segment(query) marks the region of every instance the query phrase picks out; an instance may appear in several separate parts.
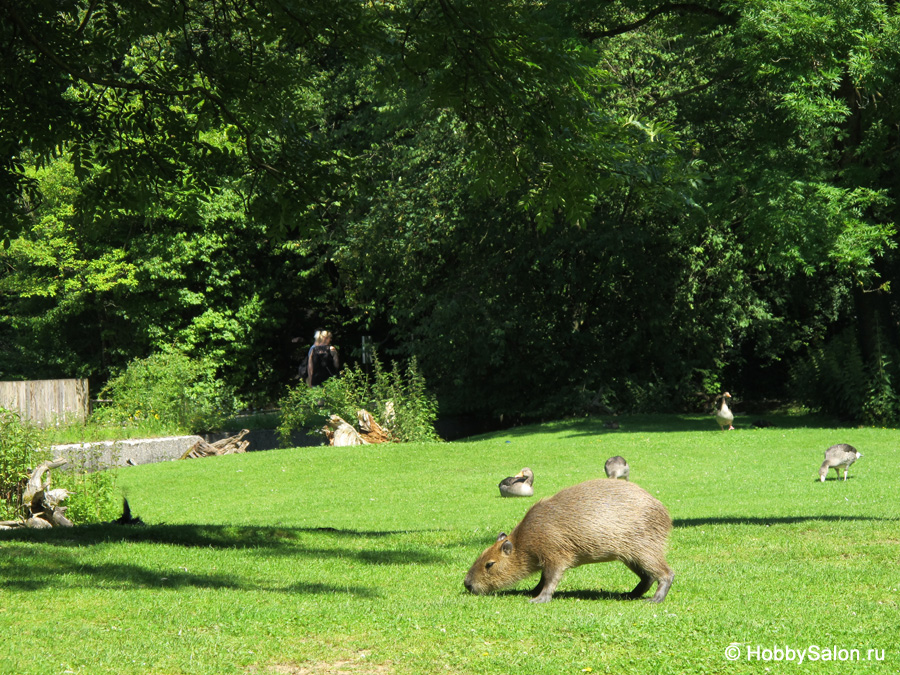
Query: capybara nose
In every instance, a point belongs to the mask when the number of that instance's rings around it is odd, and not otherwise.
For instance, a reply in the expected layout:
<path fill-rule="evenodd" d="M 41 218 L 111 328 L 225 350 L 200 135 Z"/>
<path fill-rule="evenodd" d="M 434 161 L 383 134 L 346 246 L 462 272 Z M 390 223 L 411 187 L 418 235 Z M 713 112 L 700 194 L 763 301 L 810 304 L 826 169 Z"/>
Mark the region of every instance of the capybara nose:
<path fill-rule="evenodd" d="M 467 579 L 465 580 L 464 581 L 464 585 L 467 591 L 472 592 L 472 586 L 471 582 Z"/>

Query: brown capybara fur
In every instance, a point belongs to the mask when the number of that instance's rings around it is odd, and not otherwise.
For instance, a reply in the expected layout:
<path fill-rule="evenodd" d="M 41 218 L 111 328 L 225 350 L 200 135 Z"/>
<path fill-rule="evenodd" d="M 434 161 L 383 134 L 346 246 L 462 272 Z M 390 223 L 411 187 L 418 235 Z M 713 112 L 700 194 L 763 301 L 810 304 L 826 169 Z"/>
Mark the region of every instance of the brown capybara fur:
<path fill-rule="evenodd" d="M 495 542 L 485 550 L 468 571 L 464 581 L 465 589 L 476 594 L 485 594 L 514 584 L 540 570 L 542 574 L 531 602 L 549 602 L 565 570 L 585 564 L 620 560 L 641 579 L 629 596 L 638 599 L 657 581 L 657 590 L 650 602 L 662 602 L 671 586 L 674 576 L 665 559 L 667 540 L 672 527 L 671 519 L 664 505 L 635 483 L 605 479 L 595 479 L 567 488 L 534 504 L 521 521 L 509 535 L 501 533 Z"/>

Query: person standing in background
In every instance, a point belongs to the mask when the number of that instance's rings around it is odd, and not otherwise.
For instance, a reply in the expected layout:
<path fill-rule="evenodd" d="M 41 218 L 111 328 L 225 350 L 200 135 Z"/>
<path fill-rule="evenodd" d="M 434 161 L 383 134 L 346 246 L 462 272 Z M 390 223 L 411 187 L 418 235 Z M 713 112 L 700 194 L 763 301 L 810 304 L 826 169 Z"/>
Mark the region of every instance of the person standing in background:
<path fill-rule="evenodd" d="M 301 361 L 294 379 L 298 379 L 308 383 L 309 367 L 309 359 L 315 346 L 322 344 L 321 331 L 316 331 L 314 335 L 314 341 Z M 298 342 L 302 339 L 295 336 L 292 340 L 293 344 Z"/>
<path fill-rule="evenodd" d="M 331 345 L 332 336 L 331 331 L 317 331 L 316 342 L 309 351 L 307 359 L 307 384 L 311 387 L 317 387 L 330 378 L 338 374 L 340 365 L 338 353 L 335 347 Z"/>

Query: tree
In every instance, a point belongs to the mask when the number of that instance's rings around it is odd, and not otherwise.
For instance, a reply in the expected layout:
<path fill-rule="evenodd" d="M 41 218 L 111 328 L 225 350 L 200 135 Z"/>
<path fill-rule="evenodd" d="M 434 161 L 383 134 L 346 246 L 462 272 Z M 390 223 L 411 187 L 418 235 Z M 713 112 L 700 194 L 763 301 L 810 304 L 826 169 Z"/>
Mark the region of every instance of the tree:
<path fill-rule="evenodd" d="M 111 2 L 41 4 L 3 0 L 0 62 L 0 179 L 10 247 L 2 255 L 3 352 L 19 354 L 20 372 L 62 363 L 99 373 L 172 342 L 216 361 L 231 384 L 273 391 L 289 338 L 325 317 L 346 334 L 374 330 L 394 356 L 416 356 L 428 381 L 438 383 L 445 408 L 485 407 L 499 413 L 558 414 L 598 402 L 633 408 L 685 406 L 716 390 L 725 377 L 750 385 L 761 366 L 795 362 L 809 344 L 854 325 L 869 379 L 889 386 L 897 309 L 887 293 L 896 271 L 892 172 L 896 151 L 897 14 L 888 2 L 711 2 L 508 3 L 501 8 L 472 0 L 387 3 L 186 0 L 145 6 Z M 62 336 L 68 346 L 40 357 L 17 336 Z M 50 175 L 66 176 L 67 197 L 55 199 Z M 104 338 L 103 350 L 90 349 L 92 331 Z"/>

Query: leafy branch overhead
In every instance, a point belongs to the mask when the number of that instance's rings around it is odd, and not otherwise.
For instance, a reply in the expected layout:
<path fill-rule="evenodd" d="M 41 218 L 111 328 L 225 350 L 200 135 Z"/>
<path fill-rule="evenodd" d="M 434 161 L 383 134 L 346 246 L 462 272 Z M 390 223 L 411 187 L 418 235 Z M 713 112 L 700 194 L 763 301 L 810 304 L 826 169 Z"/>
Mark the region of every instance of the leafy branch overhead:
<path fill-rule="evenodd" d="M 80 178 L 92 180 L 96 192 L 81 208 L 92 215 L 112 202 L 138 212 L 174 192 L 210 193 L 221 181 L 223 172 L 247 180 L 248 204 L 268 211 L 287 203 L 305 205 L 292 214 L 281 210 L 287 229 L 302 227 L 302 217 L 329 204 L 335 193 L 362 179 L 357 166 L 366 161 L 364 149 L 348 153 L 334 146 L 329 132 L 336 127 L 321 96 L 326 79 L 352 70 L 370 81 L 367 99 L 355 105 L 380 110 L 368 120 L 388 132 L 401 118 L 406 126 L 428 118 L 433 110 L 448 109 L 461 118 L 482 186 L 498 195 L 524 184 L 521 204 L 548 225 L 557 212 L 571 220 L 584 220 L 596 198 L 595 180 L 642 179 L 665 166 L 646 146 L 651 142 L 664 149 L 670 137 L 636 134 L 629 118 L 605 111 L 597 95 L 612 84 L 587 43 L 573 41 L 573 32 L 553 10 L 521 3 L 502 13 L 480 3 L 366 4 L 344 0 L 289 5 L 282 3 L 183 2 L 136 4 L 109 2 L 65 3 L 59 7 L 4 0 L 0 10 L 7 18 L 4 89 L 27 96 L 9 96 L 9 111 L 24 104 L 30 115 L 17 121 L 7 137 L 5 181 L 12 186 L 25 180 L 20 167 L 26 149 L 46 158 L 68 147 Z M 5 212 L 16 213 L 15 191 L 6 193 Z"/>
<path fill-rule="evenodd" d="M 446 411 L 486 411 L 494 415 L 537 416 L 612 408 L 693 407 L 726 379 L 763 397 L 790 396 L 813 402 L 828 386 L 816 354 L 859 353 L 861 391 L 886 392 L 900 374 L 898 305 L 890 296 L 900 272 L 896 251 L 900 17 L 888 0 L 654 2 L 650 0 L 485 3 L 477 0 L 372 1 L 344 0 L 156 0 L 152 2 L 0 0 L 0 378 L 88 376 L 104 381 L 133 361 L 173 350 L 206 364 L 210 374 L 250 400 L 276 401 L 301 355 L 290 339 L 329 327 L 351 363 L 365 335 L 393 358 L 414 358 Z M 845 411 L 881 410 L 867 393 Z"/>

